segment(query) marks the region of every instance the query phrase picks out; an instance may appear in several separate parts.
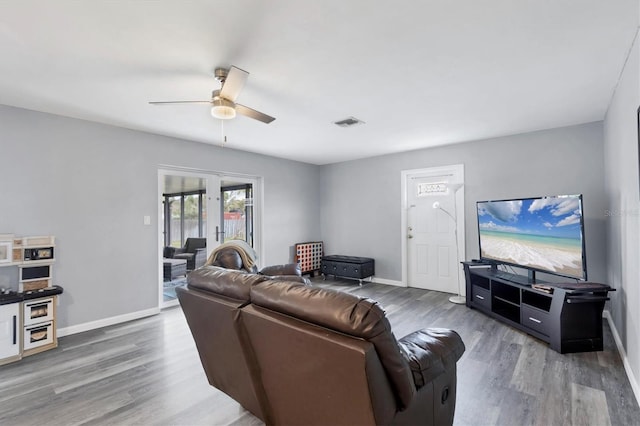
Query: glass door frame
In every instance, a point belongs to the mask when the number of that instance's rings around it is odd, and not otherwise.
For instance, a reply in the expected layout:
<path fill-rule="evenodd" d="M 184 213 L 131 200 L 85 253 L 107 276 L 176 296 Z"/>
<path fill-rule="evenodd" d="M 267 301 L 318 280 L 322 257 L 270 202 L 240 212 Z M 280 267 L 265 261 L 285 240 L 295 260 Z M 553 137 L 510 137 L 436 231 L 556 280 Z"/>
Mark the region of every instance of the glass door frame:
<path fill-rule="evenodd" d="M 220 203 L 221 211 L 221 229 L 226 230 L 225 223 L 225 207 L 224 196 L 225 192 L 244 190 L 245 194 L 244 214 L 245 216 L 245 241 L 253 247 L 254 239 L 254 211 L 253 206 L 254 192 L 253 183 L 245 183 L 235 182 L 231 185 L 225 186 L 221 184 L 221 198 L 222 202 Z M 245 201 L 250 199 L 252 201 L 249 207 Z M 226 231 L 224 231 L 224 239 L 226 242 L 227 235 Z"/>
<path fill-rule="evenodd" d="M 263 216 L 263 207 L 264 193 L 263 178 L 259 176 L 254 176 L 230 173 L 225 173 L 220 175 L 221 187 L 222 188 L 222 182 L 229 181 L 236 185 L 245 185 L 249 184 L 252 186 L 253 198 L 253 247 L 258 257 L 258 264 L 264 257 L 264 247 L 262 239 L 263 232 L 262 229 L 264 219 Z M 222 216 L 223 205 L 221 201 L 220 211 Z M 222 200 L 222 193 L 220 189 L 219 194 L 220 200 Z M 221 216 L 219 226 L 223 225 Z"/>
<path fill-rule="evenodd" d="M 185 236 L 185 228 L 184 224 L 185 220 L 185 211 L 184 207 L 185 203 L 185 197 L 194 195 L 198 195 L 198 237 L 206 237 L 206 231 L 203 230 L 203 212 L 206 211 L 206 190 L 200 190 L 196 191 L 192 191 L 176 193 L 163 193 L 164 207 L 164 246 L 170 246 L 172 241 L 171 224 L 171 220 L 169 217 L 171 213 L 170 206 L 167 201 L 171 198 L 180 197 L 180 247 L 184 246 L 185 241 L 189 236 Z"/>
<path fill-rule="evenodd" d="M 158 285 L 158 308 L 174 306 L 178 304 L 177 300 L 167 303 L 163 302 L 163 250 L 164 238 L 163 233 L 164 229 L 163 194 L 164 179 L 166 175 L 202 177 L 207 179 L 206 195 L 207 209 L 207 224 L 206 228 L 207 248 L 207 258 L 220 242 L 216 240 L 216 227 L 221 225 L 221 219 L 219 215 L 221 211 L 221 181 L 226 180 L 241 183 L 253 184 L 253 229 L 254 249 L 258 257 L 258 263 L 264 258 L 264 249 L 262 241 L 263 217 L 263 208 L 264 190 L 262 177 L 243 174 L 188 168 L 170 165 L 158 165 L 158 187 L 157 194 L 158 206 L 156 220 L 158 225 L 156 243 L 158 251 L 157 279 Z"/>

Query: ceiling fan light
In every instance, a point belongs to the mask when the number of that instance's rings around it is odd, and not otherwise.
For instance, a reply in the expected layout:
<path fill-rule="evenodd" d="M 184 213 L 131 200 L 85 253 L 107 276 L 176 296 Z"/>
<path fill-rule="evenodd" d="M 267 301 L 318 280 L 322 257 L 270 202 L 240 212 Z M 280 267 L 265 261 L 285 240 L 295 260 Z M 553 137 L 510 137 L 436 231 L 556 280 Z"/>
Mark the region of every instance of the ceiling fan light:
<path fill-rule="evenodd" d="M 234 103 L 228 100 L 224 99 L 215 99 L 213 102 L 213 106 L 211 109 L 211 115 L 216 118 L 224 120 L 231 119 L 236 116 L 235 105 Z"/>

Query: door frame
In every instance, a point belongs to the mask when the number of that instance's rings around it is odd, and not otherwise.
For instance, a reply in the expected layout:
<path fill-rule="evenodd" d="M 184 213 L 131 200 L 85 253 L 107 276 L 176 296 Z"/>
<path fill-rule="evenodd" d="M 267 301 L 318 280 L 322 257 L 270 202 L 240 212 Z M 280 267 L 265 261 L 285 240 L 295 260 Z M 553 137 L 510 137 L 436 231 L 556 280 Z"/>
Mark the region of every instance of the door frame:
<path fill-rule="evenodd" d="M 164 240 L 160 241 L 164 231 L 162 198 L 164 181 L 164 176 L 168 175 L 196 177 L 208 179 L 215 177 L 219 183 L 226 178 L 253 184 L 254 222 L 254 248 L 259 260 L 264 258 L 262 238 L 263 220 L 263 200 L 264 190 L 262 177 L 236 173 L 182 167 L 178 166 L 160 164 L 158 168 L 158 192 L 157 196 L 158 206 L 156 219 L 158 226 L 157 232 L 158 262 L 157 268 L 158 278 L 158 308 L 164 308 L 174 306 L 178 304 L 177 300 L 164 303 L 163 290 L 163 248 Z M 215 247 L 208 241 L 215 241 L 215 226 L 220 224 L 207 223 L 207 259 Z M 211 195 L 217 199 L 216 211 L 220 211 L 220 197 L 219 186 L 216 195 L 210 194 L 210 188 L 207 184 L 207 200 Z"/>
<path fill-rule="evenodd" d="M 227 180 L 232 180 L 239 183 L 252 185 L 253 199 L 253 247 L 258 257 L 258 261 L 264 258 L 262 239 L 262 233 L 263 211 L 262 207 L 263 191 L 262 178 L 260 177 L 237 174 L 224 173 L 220 175 L 220 181 Z"/>
<path fill-rule="evenodd" d="M 457 235 L 458 261 L 462 261 L 466 259 L 465 234 L 464 176 L 464 164 L 455 164 L 453 165 L 432 167 L 426 168 L 405 170 L 401 171 L 401 230 L 400 228 L 402 273 L 401 281 L 404 287 L 408 287 L 408 279 L 407 236 L 408 195 L 407 192 L 408 188 L 407 181 L 410 176 L 428 177 L 451 176 L 454 182 L 464 184 L 455 194 L 455 211 Z M 458 288 L 462 296 L 465 294 L 464 275 L 460 273 L 460 265 L 457 265 Z"/>

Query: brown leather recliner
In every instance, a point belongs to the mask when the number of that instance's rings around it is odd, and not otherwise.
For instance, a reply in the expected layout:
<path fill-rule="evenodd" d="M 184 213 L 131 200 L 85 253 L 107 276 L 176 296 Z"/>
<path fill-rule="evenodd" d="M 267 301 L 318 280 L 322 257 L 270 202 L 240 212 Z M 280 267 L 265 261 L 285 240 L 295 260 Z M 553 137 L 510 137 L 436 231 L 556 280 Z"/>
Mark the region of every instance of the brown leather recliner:
<path fill-rule="evenodd" d="M 455 331 L 442 329 L 424 329 L 396 341 L 384 312 L 376 302 L 349 294 L 264 277 L 249 281 L 224 275 L 237 273 L 232 270 L 206 277 L 217 282 L 190 282 L 188 288 L 177 290 L 180 301 L 190 326 L 208 376 L 210 370 L 228 371 L 241 370 L 242 374 L 227 374 L 227 380 L 242 388 L 234 392 L 214 384 L 268 424 L 452 424 L 456 393 L 456 362 L 465 350 L 462 341 Z M 206 343 L 215 351 L 233 351 L 236 356 L 223 360 L 219 354 L 215 357 L 201 349 Z M 214 312 L 223 310 L 228 320 L 224 323 L 208 319 Z M 246 298 L 248 289 L 247 303 L 230 306 L 220 303 L 229 299 Z M 238 279 L 242 290 L 232 289 Z M 192 303 L 195 297 L 201 303 Z"/>
<path fill-rule="evenodd" d="M 188 290 L 181 287 L 175 289 L 197 347 L 202 364 L 210 384 L 224 392 L 233 398 L 249 411 L 261 419 L 265 418 L 261 408 L 258 397 L 265 394 L 256 392 L 256 385 L 250 375 L 251 362 L 246 359 L 245 352 L 242 348 L 237 329 L 240 309 L 250 302 L 250 288 L 258 283 L 271 279 L 287 280 L 304 284 L 299 276 L 288 274 L 288 268 L 269 267 L 268 271 L 279 275 L 275 277 L 259 274 L 253 274 L 212 266 L 204 266 L 187 275 Z"/>
<path fill-rule="evenodd" d="M 240 309 L 249 303 L 251 286 L 266 280 L 267 276 L 243 273 L 218 267 L 204 266 L 187 275 L 188 289 L 177 287 L 176 292 L 192 334 L 209 383 L 237 401 L 246 409 L 261 419 L 265 418 L 258 397 L 264 395 L 263 391 L 258 392 L 250 372 L 251 363 L 245 356 L 237 329 Z"/>
<path fill-rule="evenodd" d="M 302 277 L 301 269 L 300 265 L 296 263 L 268 266 L 258 270 L 255 265 L 248 267 L 244 265 L 243 260 L 236 247 L 231 246 L 219 249 L 211 259 L 210 257 L 211 265 L 233 270 L 246 271 L 250 273 L 255 273 L 272 277 L 282 277 L 289 281 L 294 281 L 291 276 L 301 277 L 296 280 L 308 285 L 310 282 L 306 277 Z"/>

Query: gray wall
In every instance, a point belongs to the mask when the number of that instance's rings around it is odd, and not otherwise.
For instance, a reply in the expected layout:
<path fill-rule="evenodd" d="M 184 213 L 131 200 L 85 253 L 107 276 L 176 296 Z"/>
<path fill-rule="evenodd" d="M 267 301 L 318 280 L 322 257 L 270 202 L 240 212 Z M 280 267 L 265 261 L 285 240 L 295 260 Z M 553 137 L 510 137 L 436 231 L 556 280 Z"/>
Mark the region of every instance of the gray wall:
<path fill-rule="evenodd" d="M 164 137 L 95 123 L 8 107 L 0 105 L 0 168 L 3 178 L 0 194 L 0 233 L 13 233 L 17 235 L 56 235 L 56 260 L 54 268 L 54 283 L 65 287 L 58 311 L 60 328 L 68 327 L 155 308 L 158 302 L 158 246 L 161 242 L 158 233 L 158 164 L 167 164 L 205 170 L 231 172 L 262 176 L 264 184 L 264 205 L 263 240 L 265 255 L 262 265 L 291 262 L 291 246 L 297 242 L 317 239 L 319 234 L 319 212 L 317 205 L 319 170 L 317 166 Z M 145 214 L 153 217 L 152 226 L 142 225 Z"/>
<path fill-rule="evenodd" d="M 620 81 L 606 116 L 604 128 L 605 142 L 605 183 L 607 198 L 605 221 L 607 226 L 607 281 L 618 290 L 611 294 L 610 311 L 616 329 L 626 353 L 629 365 L 633 373 L 632 383 L 638 399 L 640 399 L 640 320 L 640 246 L 640 221 L 638 147 L 638 133 L 636 111 L 640 102 L 640 85 L 638 80 L 640 73 L 640 47 L 637 42 L 632 48 Z"/>
<path fill-rule="evenodd" d="M 321 170 L 321 231 L 326 253 L 364 256 L 376 258 L 376 277 L 397 281 L 401 281 L 401 171 L 463 163 L 465 167 L 465 230 L 467 259 L 478 256 L 475 202 L 479 200 L 517 198 L 533 196 L 582 193 L 584 197 L 588 273 L 591 280 L 600 281 L 605 279 L 605 234 L 603 214 L 605 203 L 602 160 L 603 150 L 602 122 L 587 124 L 409 152 L 323 166 Z"/>
<path fill-rule="evenodd" d="M 626 307 L 640 304 L 637 282 L 637 217 L 610 217 L 604 213 L 615 208 L 638 208 L 635 113 L 630 114 L 628 104 L 637 105 L 637 98 L 621 101 L 607 116 L 607 195 L 604 187 L 602 122 L 588 124 L 329 165 L 321 167 L 139 132 L 95 123 L 0 106 L 0 168 L 6 181 L 0 192 L 0 232 L 21 235 L 51 234 L 57 236 L 57 261 L 54 268 L 55 282 L 66 288 L 59 305 L 59 326 L 64 328 L 154 308 L 158 299 L 157 169 L 160 164 L 262 176 L 264 180 L 264 265 L 291 261 L 291 247 L 295 242 L 324 239 L 326 252 L 375 257 L 378 277 L 394 280 L 401 280 L 400 172 L 404 170 L 465 163 L 466 257 L 477 257 L 476 200 L 568 193 L 584 193 L 588 268 L 591 280 L 609 282 L 622 289 L 612 304 L 612 313 L 638 372 L 638 330 L 628 330 L 628 323 L 638 324 L 638 314 Z M 15 268 L 0 268 L 0 287 L 8 274 L 15 283 Z M 605 241 L 610 252 L 608 275 L 605 266 Z M 143 226 L 143 215 L 152 216 L 152 226 Z M 635 70 L 626 74 L 637 76 L 637 57 L 631 65 Z M 606 241 L 605 230 L 608 226 L 611 237 Z M 625 145 L 618 145 L 621 131 Z"/>

